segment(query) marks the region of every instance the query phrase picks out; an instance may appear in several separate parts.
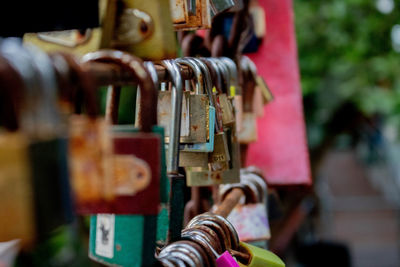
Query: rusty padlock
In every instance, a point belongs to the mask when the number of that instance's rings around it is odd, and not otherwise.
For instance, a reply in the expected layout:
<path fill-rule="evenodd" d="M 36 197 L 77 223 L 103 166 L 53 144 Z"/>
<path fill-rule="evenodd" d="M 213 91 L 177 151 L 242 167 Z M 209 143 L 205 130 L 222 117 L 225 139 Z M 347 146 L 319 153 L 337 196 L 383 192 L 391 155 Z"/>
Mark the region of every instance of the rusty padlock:
<path fill-rule="evenodd" d="M 157 93 L 150 75 L 140 59 L 126 53 L 120 51 L 110 50 L 104 50 L 96 52 L 90 53 L 83 57 L 83 62 L 88 62 L 93 61 L 120 65 L 122 68 L 127 69 L 138 82 L 141 92 L 140 112 L 142 114 L 139 124 L 141 129 L 138 129 L 133 126 L 113 126 L 112 132 L 114 156 L 113 190 L 116 195 L 115 201 L 113 201 L 108 210 L 99 210 L 98 213 L 133 214 L 141 214 L 154 215 L 158 214 L 158 209 L 160 201 L 160 192 L 161 146 L 160 137 L 157 133 L 152 133 L 152 129 L 157 123 Z M 110 102 L 119 103 L 115 100 Z"/>

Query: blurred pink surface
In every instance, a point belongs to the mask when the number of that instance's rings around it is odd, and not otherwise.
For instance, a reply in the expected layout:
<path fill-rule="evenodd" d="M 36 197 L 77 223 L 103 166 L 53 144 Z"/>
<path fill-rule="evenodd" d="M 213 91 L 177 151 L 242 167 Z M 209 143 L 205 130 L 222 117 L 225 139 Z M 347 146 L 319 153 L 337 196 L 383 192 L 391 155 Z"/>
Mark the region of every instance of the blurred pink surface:
<path fill-rule="evenodd" d="M 272 185 L 286 185 L 311 184 L 311 178 L 304 120 L 298 63 L 296 39 L 295 34 L 292 0 L 259 0 L 260 5 L 264 7 L 266 14 L 267 34 L 258 52 L 248 55 L 257 65 L 259 74 L 265 79 L 275 97 L 274 101 L 265 107 L 265 116 L 258 120 L 258 134 L 259 140 L 255 143 L 250 145 L 246 165 L 255 165 L 263 170 L 267 176 L 267 182 Z"/>

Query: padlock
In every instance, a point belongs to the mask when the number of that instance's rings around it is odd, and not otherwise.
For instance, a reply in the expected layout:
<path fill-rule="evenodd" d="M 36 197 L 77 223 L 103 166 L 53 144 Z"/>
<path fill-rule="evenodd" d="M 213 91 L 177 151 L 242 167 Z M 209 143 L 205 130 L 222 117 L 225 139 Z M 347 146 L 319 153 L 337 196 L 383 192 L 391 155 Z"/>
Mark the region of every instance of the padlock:
<path fill-rule="evenodd" d="M 95 92 L 96 88 L 90 75 L 84 71 L 75 58 L 70 55 L 62 53 L 52 54 L 53 65 L 56 71 L 59 82 L 63 87 L 60 88 L 61 101 L 65 102 L 63 105 L 66 115 L 69 115 L 69 150 L 68 148 L 71 181 L 75 199 L 75 208 L 78 214 L 91 214 L 96 212 L 96 206 L 106 205 L 106 203 L 113 200 L 115 196 L 112 183 L 112 149 L 111 138 L 108 125 L 103 119 L 98 117 L 98 110 Z M 86 112 L 84 115 L 82 112 L 82 105 Z M 81 102 L 83 97 L 84 103 Z"/>
<path fill-rule="evenodd" d="M 231 153 L 237 152 L 239 148 L 238 146 L 234 147 L 232 145 L 231 152 L 229 146 L 225 131 L 218 131 L 215 135 L 215 140 L 214 152 L 210 156 L 210 169 L 198 167 L 188 168 L 186 169 L 187 177 L 187 184 L 190 186 L 203 186 L 215 184 L 239 182 L 239 171 L 240 165 L 237 160 L 237 155 L 235 155 L 235 163 L 231 165 Z M 216 70 L 215 64 L 208 62 L 208 65 L 202 65 L 204 68 L 214 72 L 214 80 L 218 80 L 215 70 Z M 220 119 L 219 123 L 216 123 L 216 127 L 222 127 L 222 122 Z M 210 80 L 207 84 L 213 84 Z"/>
<path fill-rule="evenodd" d="M 240 251 L 250 255 L 250 258 L 247 260 L 242 260 L 238 257 L 239 265 L 239 266 L 244 267 L 262 267 L 266 266 L 277 267 L 285 267 L 285 264 L 278 256 L 271 252 L 267 250 L 259 248 L 243 242 L 240 242 Z"/>
<path fill-rule="evenodd" d="M 229 92 L 230 94 L 230 98 L 234 98 L 232 100 L 232 104 L 234 108 L 235 113 L 236 131 L 236 132 L 240 132 L 242 128 L 243 112 L 242 91 L 240 86 L 238 72 L 237 67 L 235 63 L 232 59 L 225 57 L 220 57 L 220 60 L 225 63 L 225 64 L 229 71 L 230 75 L 231 82 L 229 83 L 231 84 Z"/>
<path fill-rule="evenodd" d="M 33 243 L 36 237 L 35 224 L 34 204 L 32 201 L 33 197 L 32 178 L 30 174 L 30 165 L 28 155 L 28 141 L 21 131 L 18 131 L 18 116 L 16 108 L 20 105 L 16 103 L 16 98 L 17 92 L 21 93 L 23 89 L 23 84 L 18 74 L 3 57 L 0 56 L 0 106 L 8 109 L 2 109 L 0 117 L 2 118 L 1 124 L 5 131 L 0 131 L 0 193 L 1 197 L 0 206 L 0 243 L 14 239 L 20 239 L 20 244 L 23 248 L 30 247 Z"/>
<path fill-rule="evenodd" d="M 195 94 L 189 90 L 185 91 L 183 96 L 182 109 L 181 135 L 180 142 L 183 143 L 206 143 L 208 138 L 210 140 L 208 122 L 209 118 L 209 102 L 207 94 L 204 91 L 202 79 L 197 78 L 196 90 Z M 159 100 L 158 117 L 160 125 L 164 126 L 167 132 L 166 136 L 169 136 L 169 129 L 171 113 L 170 107 L 171 99 L 171 91 L 161 91 L 159 95 Z M 182 65 L 185 65 L 193 69 L 195 66 L 186 59 L 178 59 L 177 62 Z M 169 142 L 168 137 L 165 141 Z"/>
<path fill-rule="evenodd" d="M 251 175 L 253 174 L 241 173 L 241 181 L 240 185 L 246 192 L 245 204 L 240 204 L 236 206 L 229 215 L 228 219 L 235 227 L 239 235 L 240 240 L 248 242 L 253 241 L 267 240 L 271 237 L 267 213 L 266 196 L 267 195 L 265 182 Z M 225 196 L 231 189 L 236 187 L 236 185 L 228 185 L 220 188 L 221 195 Z"/>
<path fill-rule="evenodd" d="M 257 133 L 257 126 L 256 115 L 253 109 L 253 99 L 254 93 L 256 86 L 256 82 L 255 77 L 251 69 L 250 60 L 246 56 L 242 56 L 241 60 L 241 64 L 243 79 L 243 108 L 244 112 L 243 114 L 242 129 L 238 133 L 239 142 L 242 144 L 249 144 L 257 141 L 258 136 Z"/>
<path fill-rule="evenodd" d="M 107 50 L 97 52 L 89 53 L 82 58 L 84 62 L 92 61 L 115 64 L 119 64 L 123 68 L 127 69 L 138 81 L 141 91 L 141 95 L 140 112 L 147 116 L 142 115 L 139 123 L 140 129 L 128 125 L 113 126 L 112 130 L 113 148 L 114 152 L 113 157 L 114 168 L 113 177 L 113 189 L 116 196 L 107 209 L 99 208 L 98 213 L 111 212 L 117 214 L 137 214 L 154 215 L 158 214 L 158 209 L 160 201 L 160 193 L 161 149 L 161 144 L 160 135 L 151 131 L 156 124 L 157 120 L 156 110 L 157 106 L 156 99 L 157 93 L 150 75 L 147 71 L 140 59 L 125 53 L 119 51 Z"/>
<path fill-rule="evenodd" d="M 29 145 L 28 152 L 34 190 L 35 216 L 37 221 L 36 226 L 39 239 L 46 238 L 56 228 L 73 220 L 72 201 L 68 176 L 67 157 L 67 140 L 62 134 L 63 130 L 59 111 L 57 107 L 56 76 L 50 59 L 46 54 L 34 47 L 23 48 L 18 40 L 8 39 L 1 44 L 1 52 L 18 72 L 23 77 L 26 88 L 24 102 L 21 113 L 21 130 L 29 137 Z"/>
<path fill-rule="evenodd" d="M 221 107 L 222 115 L 222 122 L 224 126 L 226 126 L 234 124 L 235 122 L 234 110 L 233 109 L 232 104 L 228 98 L 230 87 L 230 74 L 224 63 L 222 63 L 219 59 L 215 58 L 211 58 L 208 60 L 214 61 L 215 65 L 218 69 L 218 71 L 221 77 L 221 83 L 222 87 L 218 90 L 218 100 Z"/>
<path fill-rule="evenodd" d="M 193 109 L 193 112 L 203 113 L 203 117 L 205 118 L 206 128 L 208 130 L 208 134 L 206 136 L 206 142 L 202 143 L 185 143 L 180 145 L 180 151 L 191 152 L 204 152 L 206 153 L 214 151 L 214 137 L 215 115 L 215 109 L 211 102 L 212 98 L 209 94 L 204 95 L 204 88 L 201 69 L 196 65 L 197 63 L 188 59 L 183 60 L 179 59 L 175 61 L 181 64 L 185 64 L 191 68 L 196 74 L 197 83 L 200 85 L 200 89 L 203 94 L 199 100 L 204 103 L 202 106 L 197 108 L 198 109 Z M 203 110 L 199 109 L 203 108 Z"/>
<path fill-rule="evenodd" d="M 176 41 L 171 19 L 170 2 L 166 0 L 108 0 L 102 31 L 102 39 L 101 48 L 114 48 L 129 52 L 143 59 L 158 60 L 175 57 L 176 53 Z"/>
<path fill-rule="evenodd" d="M 210 156 L 210 163 L 212 171 L 223 171 L 229 169 L 229 163 L 230 159 L 229 150 L 227 143 L 227 139 L 226 134 L 224 131 L 222 119 L 222 110 L 219 102 L 218 97 L 213 95 L 215 97 L 214 101 L 216 109 L 216 117 L 217 121 L 216 125 L 215 144 L 215 148 L 213 152 Z M 214 61 L 203 59 L 202 58 L 202 62 L 206 64 L 212 77 L 214 82 L 215 88 L 221 89 L 222 85 L 222 78 L 219 72 L 218 66 L 216 65 Z"/>
<path fill-rule="evenodd" d="M 167 240 L 169 243 L 180 239 L 181 235 L 181 230 L 183 226 L 184 196 L 185 179 L 183 175 L 179 174 L 179 143 L 182 106 L 183 82 L 178 65 L 173 60 L 163 60 L 161 63 L 165 68 L 171 78 L 173 87 L 172 88 L 172 96 L 171 107 L 173 116 L 171 118 L 170 137 L 170 141 L 168 145 L 167 166 L 168 178 L 169 176 L 171 184 L 168 230 L 168 236 Z"/>
<path fill-rule="evenodd" d="M 220 103 L 222 112 L 222 119 L 224 127 L 224 131 L 227 137 L 227 143 L 229 151 L 230 158 L 229 164 L 229 168 L 222 173 L 222 177 L 223 183 L 234 183 L 240 181 L 240 150 L 238 142 L 236 133 L 235 118 L 234 112 L 231 101 L 227 96 L 229 92 L 231 78 L 230 73 L 228 69 L 223 61 L 219 59 L 209 59 L 214 61 L 216 66 L 218 67 L 219 71 L 221 77 L 222 85 L 218 99 Z"/>

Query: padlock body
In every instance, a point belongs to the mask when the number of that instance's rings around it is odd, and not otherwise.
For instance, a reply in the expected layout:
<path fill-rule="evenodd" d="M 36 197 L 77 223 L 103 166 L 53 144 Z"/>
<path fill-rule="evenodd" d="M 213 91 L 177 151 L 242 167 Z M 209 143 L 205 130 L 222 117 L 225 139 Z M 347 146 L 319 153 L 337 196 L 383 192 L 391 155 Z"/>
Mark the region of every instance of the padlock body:
<path fill-rule="evenodd" d="M 36 235 L 34 211 L 34 197 L 31 177 L 26 138 L 17 133 L 5 133 L 0 135 L 0 226 L 0 243 L 14 239 L 20 239 L 23 247 L 32 245 Z"/>
<path fill-rule="evenodd" d="M 276 255 L 270 251 L 253 246 L 244 242 L 240 242 L 240 247 L 241 251 L 245 251 L 247 252 L 245 253 L 250 255 L 250 262 L 244 266 L 241 262 L 240 266 L 257 267 L 262 267 L 266 266 L 275 267 L 285 267 L 285 263 Z"/>
<path fill-rule="evenodd" d="M 268 218 L 265 207 L 264 203 L 254 203 L 256 204 L 237 205 L 230 214 L 227 219 L 231 222 L 237 231 L 239 236 L 240 240 L 246 242 L 253 241 L 268 240 L 271 236 Z"/>
<path fill-rule="evenodd" d="M 117 195 L 115 200 L 113 203 L 111 212 L 118 214 L 135 214 L 154 215 L 158 214 L 158 209 L 160 201 L 160 188 L 161 164 L 161 141 L 159 135 L 153 133 L 129 132 L 126 127 L 122 131 L 117 126 L 113 132 L 113 139 L 114 157 L 122 157 L 120 156 L 134 157 L 140 159 L 150 170 L 150 178 L 145 175 L 138 179 L 151 179 L 144 188 L 142 185 L 134 194 L 121 196 L 122 195 Z M 123 172 L 121 177 L 113 177 L 116 179 L 124 179 Z"/>
<path fill-rule="evenodd" d="M 91 216 L 90 225 L 89 256 L 92 260 L 96 261 L 108 266 L 127 266 L 138 267 L 144 264 L 150 264 L 154 262 L 154 258 L 155 244 L 157 216 L 151 215 L 148 216 L 134 215 L 99 214 L 95 216 Z"/>
<path fill-rule="evenodd" d="M 254 113 L 250 112 L 244 112 L 243 115 L 242 127 L 240 131 L 238 133 L 238 138 L 240 143 L 243 144 L 249 144 L 257 141 L 258 137 L 257 130 L 257 125 L 256 116 Z"/>
<path fill-rule="evenodd" d="M 70 117 L 69 134 L 69 158 L 71 181 L 74 193 L 76 204 L 76 211 L 80 214 L 92 214 L 98 212 L 101 206 L 106 207 L 108 202 L 113 201 L 115 195 L 113 191 L 112 176 L 113 167 L 112 160 L 112 146 L 110 130 L 104 120 L 100 119 L 93 120 L 84 115 L 74 115 Z"/>

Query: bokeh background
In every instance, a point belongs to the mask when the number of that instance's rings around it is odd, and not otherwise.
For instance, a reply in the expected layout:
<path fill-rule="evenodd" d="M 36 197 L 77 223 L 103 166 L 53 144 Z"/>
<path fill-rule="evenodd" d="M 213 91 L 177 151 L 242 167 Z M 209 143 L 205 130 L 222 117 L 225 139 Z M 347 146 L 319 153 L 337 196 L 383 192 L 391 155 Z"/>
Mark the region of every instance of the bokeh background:
<path fill-rule="evenodd" d="M 303 233 L 299 233 L 303 244 L 321 242 L 320 246 L 313 250 L 306 246 L 296 250 L 294 260 L 288 262 L 288 266 L 326 266 L 312 264 L 313 260 L 326 242 L 331 246 L 328 254 L 324 254 L 327 264 L 338 255 L 350 254 L 350 261 L 355 267 L 400 266 L 400 230 L 399 210 L 400 200 L 400 146 L 399 142 L 400 112 L 400 2 L 392 0 L 336 0 L 314 1 L 293 0 L 294 7 L 299 60 L 309 147 L 316 194 L 319 200 L 317 212 L 311 220 L 312 230 L 303 226 Z"/>

